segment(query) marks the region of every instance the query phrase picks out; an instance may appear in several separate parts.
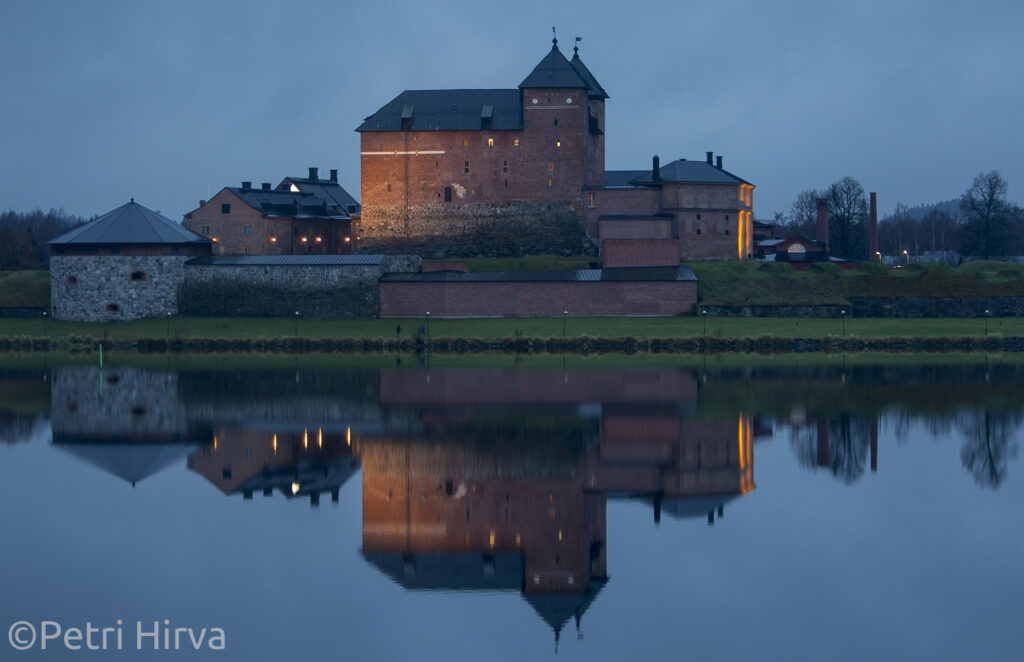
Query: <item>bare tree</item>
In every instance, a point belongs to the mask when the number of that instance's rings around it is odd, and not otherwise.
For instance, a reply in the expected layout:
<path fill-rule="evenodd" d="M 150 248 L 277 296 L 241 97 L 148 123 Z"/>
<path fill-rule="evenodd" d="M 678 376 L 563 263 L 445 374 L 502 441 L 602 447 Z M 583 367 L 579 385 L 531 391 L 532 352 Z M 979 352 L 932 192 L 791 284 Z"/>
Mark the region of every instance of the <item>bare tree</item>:
<path fill-rule="evenodd" d="M 792 205 L 786 224 L 788 234 L 814 237 L 816 218 L 816 203 L 821 194 L 812 188 L 799 193 Z"/>
<path fill-rule="evenodd" d="M 962 464 L 974 477 L 978 484 L 985 487 L 998 488 L 1007 476 L 1009 461 L 1017 456 L 1017 443 L 1015 439 L 1020 423 L 1020 415 L 1013 413 L 986 411 L 972 412 L 961 425 L 966 437 L 961 453 Z"/>
<path fill-rule="evenodd" d="M 829 202 L 829 237 L 832 251 L 842 257 L 865 259 L 867 251 L 867 230 L 866 225 L 868 205 L 863 186 L 851 177 L 847 176 L 830 186 L 826 196 Z"/>
<path fill-rule="evenodd" d="M 961 209 L 967 217 L 967 222 L 964 227 L 963 248 L 966 252 L 976 254 L 987 260 L 994 254 L 995 249 L 1005 241 L 1005 229 L 1006 214 L 1009 208 L 1007 200 L 1007 184 L 998 171 L 993 170 L 976 176 L 970 188 L 961 196 L 960 203 Z"/>

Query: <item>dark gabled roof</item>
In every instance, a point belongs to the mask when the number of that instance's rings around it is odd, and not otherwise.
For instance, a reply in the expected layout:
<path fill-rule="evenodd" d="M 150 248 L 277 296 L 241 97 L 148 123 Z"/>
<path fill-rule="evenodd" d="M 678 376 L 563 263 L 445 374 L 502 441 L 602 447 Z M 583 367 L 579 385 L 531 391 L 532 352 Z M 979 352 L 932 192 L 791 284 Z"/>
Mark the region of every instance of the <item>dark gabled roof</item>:
<path fill-rule="evenodd" d="M 588 97 L 594 99 L 607 99 L 608 95 L 579 57 L 577 51 L 570 62 L 570 64 L 573 68 L 587 84 L 588 88 Z"/>
<path fill-rule="evenodd" d="M 560 51 L 555 43 L 550 51 L 524 80 L 520 83 L 519 88 L 562 88 L 591 90 L 591 86 L 571 64 Z"/>
<path fill-rule="evenodd" d="M 134 485 L 138 482 L 161 471 L 174 464 L 185 465 L 184 459 L 197 447 L 189 444 L 116 444 L 62 443 L 55 438 L 54 446 L 121 479 Z"/>
<path fill-rule="evenodd" d="M 293 183 L 301 193 L 311 194 L 336 205 L 343 211 L 350 213 L 358 212 L 360 208 L 358 201 L 352 196 L 336 181 L 320 179 L 313 180 L 308 178 L 292 177 L 287 177 L 277 186 L 278 190 L 287 191 Z"/>
<path fill-rule="evenodd" d="M 491 554 L 476 552 L 421 552 L 409 555 L 399 551 L 368 551 L 364 549 L 362 553 L 364 559 L 386 575 L 397 584 L 409 590 L 520 590 L 523 583 L 525 560 L 523 554 L 518 552 L 498 551 Z"/>
<path fill-rule="evenodd" d="M 295 193 L 288 190 L 266 190 L 258 188 L 225 187 L 252 208 L 268 216 L 289 216 L 320 218 L 343 220 L 349 219 L 347 205 L 343 207 L 330 196 L 324 196 L 308 192 Z"/>
<path fill-rule="evenodd" d="M 217 255 L 201 256 L 188 261 L 187 265 L 232 266 L 370 266 L 382 264 L 383 255 L 367 254 L 320 254 L 315 255 Z"/>
<path fill-rule="evenodd" d="M 50 241 L 50 245 L 167 244 L 194 244 L 209 243 L 209 239 L 189 231 L 180 224 L 165 217 L 137 203 L 132 201 Z"/>
<path fill-rule="evenodd" d="M 517 90 L 499 89 L 475 90 L 458 89 L 454 90 L 406 90 L 364 120 L 356 131 L 363 132 L 403 131 L 403 116 L 411 114 L 410 131 L 478 131 L 484 128 L 491 130 L 523 130 L 521 91 Z"/>
<path fill-rule="evenodd" d="M 631 267 L 561 271 L 469 272 L 443 271 L 412 273 L 408 272 L 386 274 L 381 278 L 382 282 L 566 282 L 627 281 L 635 282 L 656 281 L 696 281 L 696 276 L 688 267 Z"/>
<path fill-rule="evenodd" d="M 649 175 L 650 171 L 638 170 L 607 170 L 605 173 L 605 188 L 636 188 L 632 181 L 642 178 L 645 174 Z"/>
<path fill-rule="evenodd" d="M 660 167 L 659 171 L 661 183 L 715 183 L 738 184 L 750 184 L 744 180 L 723 169 L 717 167 L 704 161 L 689 161 L 685 159 L 679 159 Z M 655 183 L 650 170 L 647 170 L 639 177 L 630 182 L 636 185 L 650 185 Z"/>

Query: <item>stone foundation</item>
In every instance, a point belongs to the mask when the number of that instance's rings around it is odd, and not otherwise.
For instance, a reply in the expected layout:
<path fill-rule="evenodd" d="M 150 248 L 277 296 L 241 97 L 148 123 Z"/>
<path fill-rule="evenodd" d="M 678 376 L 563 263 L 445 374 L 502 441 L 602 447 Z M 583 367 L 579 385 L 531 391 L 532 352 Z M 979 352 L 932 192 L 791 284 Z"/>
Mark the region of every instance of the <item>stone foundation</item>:
<path fill-rule="evenodd" d="M 52 255 L 50 265 L 51 311 L 54 319 L 82 321 L 123 321 L 178 313 L 178 291 L 184 277 L 184 263 L 192 257 L 187 255 Z"/>
<path fill-rule="evenodd" d="M 358 232 L 361 250 L 366 253 L 410 253 L 432 258 L 485 256 L 519 256 L 529 254 L 594 255 L 595 248 L 584 232 L 582 215 L 576 207 L 568 202 L 537 203 L 521 201 L 505 203 L 440 204 L 411 207 L 408 212 L 401 206 L 364 208 Z"/>

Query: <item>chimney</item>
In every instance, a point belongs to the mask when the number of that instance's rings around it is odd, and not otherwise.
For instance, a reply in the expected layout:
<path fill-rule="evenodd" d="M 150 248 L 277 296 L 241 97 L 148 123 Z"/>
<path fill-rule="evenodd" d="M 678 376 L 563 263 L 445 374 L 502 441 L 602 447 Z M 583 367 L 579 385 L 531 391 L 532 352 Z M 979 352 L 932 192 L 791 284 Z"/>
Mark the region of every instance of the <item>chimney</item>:
<path fill-rule="evenodd" d="M 660 172 L 660 159 L 658 155 L 654 155 L 652 161 L 652 180 L 656 182 L 661 181 Z"/>
<path fill-rule="evenodd" d="M 826 253 L 830 253 L 829 244 L 829 215 L 828 200 L 824 198 L 818 198 L 816 205 L 816 240 L 824 244 Z"/>
<path fill-rule="evenodd" d="M 309 174 L 308 179 L 315 181 L 318 179 L 318 167 L 309 167 Z"/>
<path fill-rule="evenodd" d="M 719 155 L 716 158 L 716 166 L 718 169 L 722 169 L 723 165 L 723 156 Z"/>
<path fill-rule="evenodd" d="M 242 186 L 241 185 L 242 190 L 250 190 L 252 187 L 252 182 L 250 181 L 243 181 L 241 182 Z"/>
<path fill-rule="evenodd" d="M 331 169 L 330 172 L 330 181 L 336 183 L 338 180 L 338 170 L 336 169 Z"/>
<path fill-rule="evenodd" d="M 706 151 L 706 161 L 708 165 L 712 165 L 713 161 L 713 153 L 712 151 L 708 151 L 707 153 Z"/>
<path fill-rule="evenodd" d="M 869 254 L 868 256 L 869 260 L 875 260 L 878 249 L 878 241 L 877 196 L 876 192 L 870 192 L 869 197 Z"/>
<path fill-rule="evenodd" d="M 271 189 L 271 183 L 269 182 L 263 182 L 261 185 L 262 190 L 265 191 L 270 191 Z"/>

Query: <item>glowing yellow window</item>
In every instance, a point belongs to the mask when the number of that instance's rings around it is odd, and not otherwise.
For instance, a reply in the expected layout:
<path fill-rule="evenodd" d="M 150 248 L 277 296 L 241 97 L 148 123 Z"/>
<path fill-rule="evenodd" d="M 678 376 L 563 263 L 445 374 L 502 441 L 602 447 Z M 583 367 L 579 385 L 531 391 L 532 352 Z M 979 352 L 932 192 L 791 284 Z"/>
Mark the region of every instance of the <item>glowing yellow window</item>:
<path fill-rule="evenodd" d="M 494 139 L 492 138 L 488 138 L 488 145 L 489 147 L 493 147 L 494 145 Z"/>
<path fill-rule="evenodd" d="M 513 145 L 517 147 L 519 146 L 520 142 L 519 138 L 515 138 L 513 142 Z"/>

